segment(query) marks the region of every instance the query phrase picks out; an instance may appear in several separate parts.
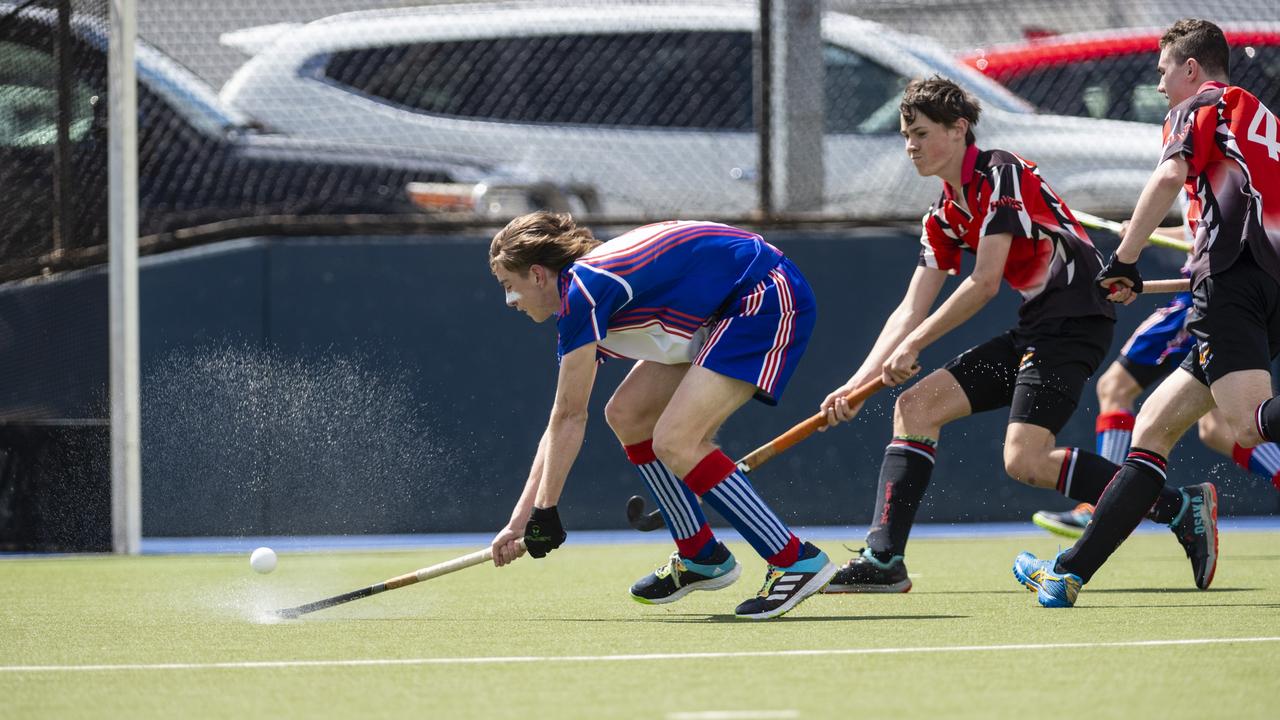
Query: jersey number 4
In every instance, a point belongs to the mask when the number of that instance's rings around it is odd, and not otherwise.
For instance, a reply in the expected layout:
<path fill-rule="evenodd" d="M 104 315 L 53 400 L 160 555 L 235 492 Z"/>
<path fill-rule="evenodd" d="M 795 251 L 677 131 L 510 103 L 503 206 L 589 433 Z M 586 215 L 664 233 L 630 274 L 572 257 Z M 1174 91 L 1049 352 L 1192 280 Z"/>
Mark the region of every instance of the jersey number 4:
<path fill-rule="evenodd" d="M 1280 160 L 1280 140 L 1278 136 L 1277 118 L 1263 106 L 1259 105 L 1257 112 L 1250 123 L 1246 136 L 1247 139 L 1262 145 L 1267 149 L 1268 156 L 1273 160 Z"/>

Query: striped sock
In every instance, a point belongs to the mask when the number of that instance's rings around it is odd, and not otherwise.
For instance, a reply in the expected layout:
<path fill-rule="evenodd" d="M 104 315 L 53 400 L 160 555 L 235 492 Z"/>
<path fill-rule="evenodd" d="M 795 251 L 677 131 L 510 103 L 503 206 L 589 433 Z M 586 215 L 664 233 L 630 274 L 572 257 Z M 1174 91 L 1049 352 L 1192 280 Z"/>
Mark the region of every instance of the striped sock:
<path fill-rule="evenodd" d="M 1096 436 L 1096 453 L 1114 464 L 1118 465 L 1124 461 L 1129 450 L 1136 416 L 1128 410 L 1120 410 L 1100 414 L 1097 418 L 1095 426 Z"/>
<path fill-rule="evenodd" d="M 800 541 L 758 495 L 746 477 L 729 457 L 717 449 L 708 454 L 686 475 L 685 482 L 692 491 L 700 496 L 729 522 L 770 565 L 786 567 L 795 563 L 799 557 Z"/>
<path fill-rule="evenodd" d="M 1238 444 L 1234 445 L 1232 455 L 1233 460 L 1240 466 L 1246 470 L 1264 478 L 1269 479 L 1276 488 L 1280 490 L 1280 447 L 1275 443 L 1268 442 L 1253 448 L 1243 448 Z"/>
<path fill-rule="evenodd" d="M 677 546 L 682 557 L 696 560 L 716 547 L 715 539 L 696 497 L 675 474 L 658 459 L 652 449 L 652 439 L 623 447 L 629 459 L 635 465 L 656 503 Z"/>

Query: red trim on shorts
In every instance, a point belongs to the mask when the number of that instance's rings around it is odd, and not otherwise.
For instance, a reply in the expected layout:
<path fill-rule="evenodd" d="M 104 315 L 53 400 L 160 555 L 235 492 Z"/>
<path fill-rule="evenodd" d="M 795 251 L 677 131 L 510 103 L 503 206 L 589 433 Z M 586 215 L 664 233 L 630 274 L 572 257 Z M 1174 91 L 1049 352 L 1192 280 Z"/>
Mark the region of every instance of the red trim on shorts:
<path fill-rule="evenodd" d="M 794 564 L 798 562 L 801 544 L 797 536 L 792 534 L 786 546 L 776 554 L 767 558 L 767 562 L 775 567 L 784 568 Z"/>
<path fill-rule="evenodd" d="M 704 495 L 738 469 L 736 463 L 721 450 L 716 449 L 703 458 L 687 475 L 684 479 L 685 484 L 698 496 Z"/>
<path fill-rule="evenodd" d="M 1095 427 L 1095 432 L 1100 433 L 1110 430 L 1121 430 L 1132 431 L 1135 424 L 1135 415 L 1127 410 L 1116 411 L 1099 414 L 1096 420 Z"/>
<path fill-rule="evenodd" d="M 652 447 L 654 441 L 650 438 L 638 443 L 622 446 L 629 460 L 632 464 L 639 465 L 645 465 L 653 462 L 657 459 Z"/>

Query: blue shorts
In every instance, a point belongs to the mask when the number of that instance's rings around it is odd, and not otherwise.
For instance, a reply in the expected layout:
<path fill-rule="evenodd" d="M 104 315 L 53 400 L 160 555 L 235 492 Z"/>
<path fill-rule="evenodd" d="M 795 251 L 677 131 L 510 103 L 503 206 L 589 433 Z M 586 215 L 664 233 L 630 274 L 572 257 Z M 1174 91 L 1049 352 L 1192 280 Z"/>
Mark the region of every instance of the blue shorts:
<path fill-rule="evenodd" d="M 816 321 L 816 302 L 808 283 L 790 260 L 784 259 L 768 276 L 729 307 L 709 328 L 707 339 L 691 362 L 717 373 L 753 384 L 757 387 L 755 398 L 767 404 L 776 405 L 807 345 Z"/>
<path fill-rule="evenodd" d="M 1146 388 L 1178 366 L 1194 345 L 1195 339 L 1186 328 L 1186 316 L 1192 304 L 1192 293 L 1179 293 L 1166 305 L 1159 308 L 1143 321 L 1122 347 L 1119 361 L 1142 388 Z"/>

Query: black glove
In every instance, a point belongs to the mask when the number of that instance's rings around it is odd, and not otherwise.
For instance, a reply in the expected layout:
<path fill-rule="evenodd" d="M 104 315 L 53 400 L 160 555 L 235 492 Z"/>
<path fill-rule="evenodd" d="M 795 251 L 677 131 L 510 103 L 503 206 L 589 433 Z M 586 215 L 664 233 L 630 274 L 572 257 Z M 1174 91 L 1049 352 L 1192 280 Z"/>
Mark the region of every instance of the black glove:
<path fill-rule="evenodd" d="M 1100 286 L 1103 281 L 1113 278 L 1122 278 L 1130 280 L 1133 284 L 1131 289 L 1135 293 L 1141 293 L 1143 289 L 1143 281 L 1135 263 L 1126 263 L 1121 261 L 1113 254 L 1110 260 L 1095 277 Z M 1109 287 L 1103 287 L 1104 294 L 1110 294 L 1113 290 Z"/>
<path fill-rule="evenodd" d="M 525 528 L 524 540 L 527 551 L 535 558 L 545 557 L 548 553 L 557 548 L 565 541 L 567 534 L 563 529 L 556 506 L 546 508 L 534 507 Z"/>

